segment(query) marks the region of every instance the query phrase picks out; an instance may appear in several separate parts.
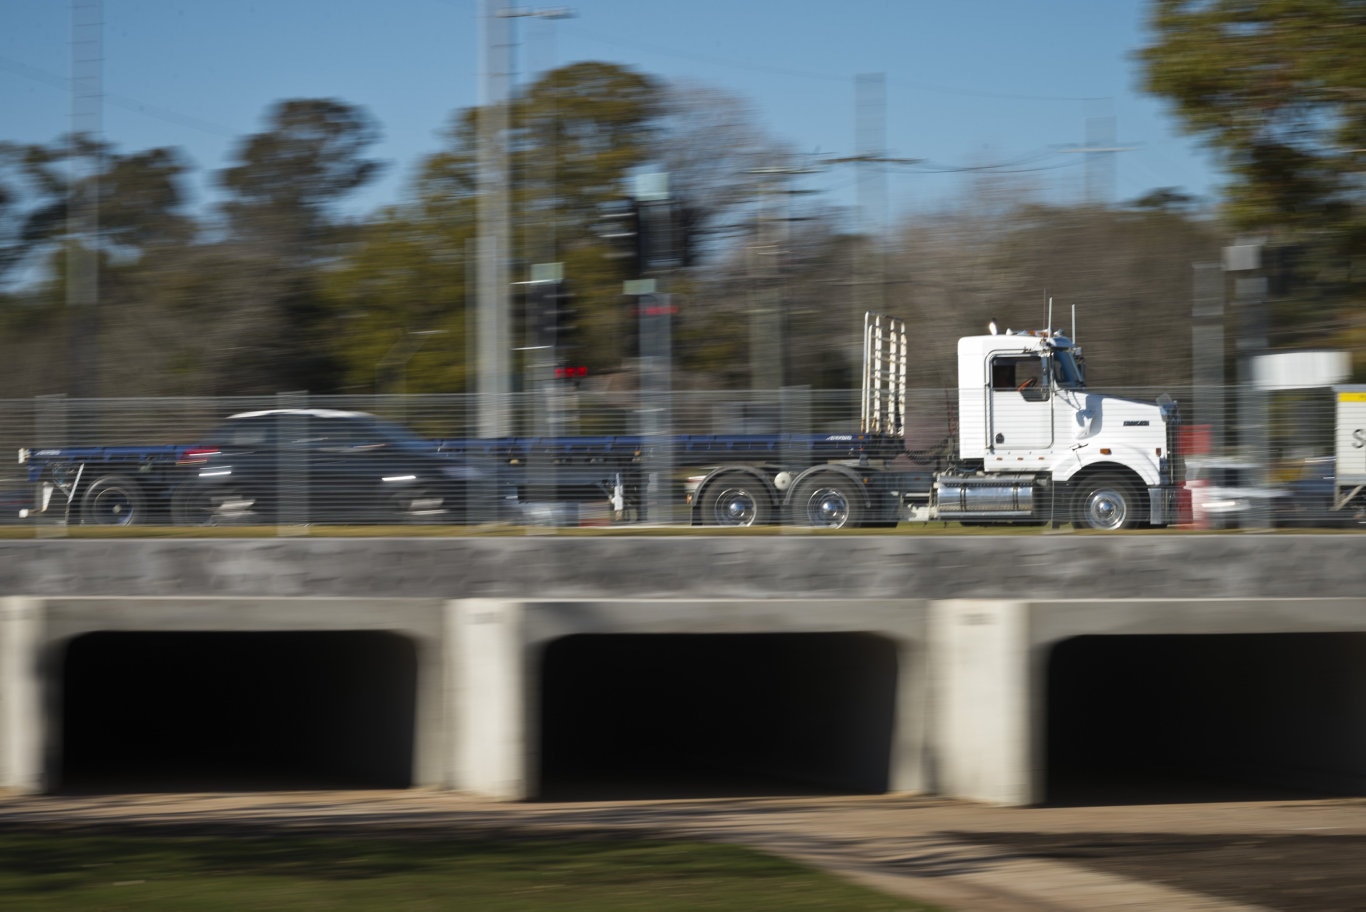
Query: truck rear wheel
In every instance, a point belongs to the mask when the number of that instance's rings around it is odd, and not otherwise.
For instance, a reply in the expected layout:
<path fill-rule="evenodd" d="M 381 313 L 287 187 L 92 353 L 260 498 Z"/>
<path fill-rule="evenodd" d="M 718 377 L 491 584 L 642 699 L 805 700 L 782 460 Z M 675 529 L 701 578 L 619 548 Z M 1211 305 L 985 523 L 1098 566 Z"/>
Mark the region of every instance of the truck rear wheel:
<path fill-rule="evenodd" d="M 836 475 L 828 474 L 805 480 L 798 486 L 790 503 L 790 518 L 794 525 L 835 529 L 856 527 L 862 523 L 865 512 L 860 492 L 853 482 Z"/>
<path fill-rule="evenodd" d="M 83 523 L 95 525 L 117 525 L 121 526 L 145 523 L 145 498 L 141 489 L 135 481 L 124 476 L 112 475 L 100 478 L 87 487 L 81 501 L 81 518 Z"/>
<path fill-rule="evenodd" d="M 702 491 L 699 503 L 701 525 L 743 527 L 768 524 L 772 521 L 773 509 L 769 493 L 765 487 L 757 478 L 736 473 L 720 476 L 712 480 Z"/>
<path fill-rule="evenodd" d="M 1074 502 L 1074 523 L 1080 527 L 1101 531 L 1118 531 L 1135 526 L 1139 521 L 1141 512 L 1134 487 L 1118 474 L 1110 473 L 1096 476 L 1081 485 Z"/>

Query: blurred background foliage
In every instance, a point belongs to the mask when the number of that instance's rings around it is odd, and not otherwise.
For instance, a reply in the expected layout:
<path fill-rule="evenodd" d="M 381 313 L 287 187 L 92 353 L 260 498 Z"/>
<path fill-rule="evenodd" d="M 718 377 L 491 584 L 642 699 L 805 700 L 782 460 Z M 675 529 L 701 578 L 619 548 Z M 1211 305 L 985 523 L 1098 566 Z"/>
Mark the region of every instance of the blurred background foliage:
<path fill-rule="evenodd" d="M 1156 0 L 1151 7 L 1152 43 L 1136 57 L 1147 90 L 1170 101 L 1183 127 L 1207 141 L 1228 179 L 1217 207 L 1163 187 L 1128 202 L 1049 203 L 1027 176 L 983 172 L 955 203 L 861 230 L 857 213 L 793 191 L 788 177 L 811 163 L 762 130 L 746 101 L 712 87 L 673 84 L 606 62 L 577 63 L 546 73 L 513 98 L 506 141 L 512 173 L 513 277 L 521 282 L 534 263 L 561 262 L 579 311 L 578 353 L 592 384 L 632 386 L 635 321 L 621 287 L 630 267 L 602 230 L 604 207 L 625 199 L 641 172 L 666 172 L 690 260 L 666 276 L 674 302 L 674 386 L 705 389 L 754 388 L 756 375 L 827 390 L 858 387 L 862 312 L 869 307 L 907 318 L 915 338 L 943 340 L 916 348 L 911 384 L 936 388 L 955 384 L 953 338 L 982 331 L 991 318 L 1014 329 L 1042 327 L 1054 299 L 1053 325 L 1069 329 L 1073 312 L 1098 385 L 1158 386 L 1191 382 L 1192 267 L 1214 261 L 1239 236 L 1264 239 L 1273 294 L 1271 347 L 1342 347 L 1356 354 L 1356 380 L 1365 380 L 1362 175 L 1366 144 L 1366 8 L 1350 0 Z M 424 161 L 401 200 L 363 217 L 347 213 L 345 201 L 385 166 L 367 156 L 381 129 L 363 110 L 337 99 L 290 99 L 267 111 L 264 129 L 237 142 L 231 164 L 215 176 L 221 201 L 209 211 L 190 211 L 181 184 L 192 167 L 174 148 L 126 152 L 78 134 L 41 147 L 0 144 L 0 363 L 6 399 L 72 391 L 93 373 L 100 396 L 465 392 L 472 388 L 474 246 L 479 188 L 475 108 L 454 112 L 441 150 Z M 96 270 L 98 308 L 73 308 L 68 283 L 72 255 Z M 777 333 L 778 373 L 756 366 L 756 333 Z M 528 339 L 521 299 L 513 294 L 516 340 Z M 94 201 L 97 224 L 71 217 Z"/>

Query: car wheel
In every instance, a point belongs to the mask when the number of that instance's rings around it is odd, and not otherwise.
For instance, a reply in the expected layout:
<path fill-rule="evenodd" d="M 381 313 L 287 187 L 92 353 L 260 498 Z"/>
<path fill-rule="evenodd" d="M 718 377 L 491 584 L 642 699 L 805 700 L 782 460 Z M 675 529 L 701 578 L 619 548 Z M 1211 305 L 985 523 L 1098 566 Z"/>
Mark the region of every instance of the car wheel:
<path fill-rule="evenodd" d="M 443 494 L 434 487 L 419 484 L 396 492 L 389 496 L 387 513 L 393 521 L 405 524 L 420 524 L 446 521 L 448 511 Z"/>
<path fill-rule="evenodd" d="M 218 484 L 208 485 L 194 481 L 184 483 L 177 488 L 172 499 L 172 516 L 175 524 L 190 526 L 208 526 L 249 524 L 257 520 L 255 499 L 235 486 Z"/>

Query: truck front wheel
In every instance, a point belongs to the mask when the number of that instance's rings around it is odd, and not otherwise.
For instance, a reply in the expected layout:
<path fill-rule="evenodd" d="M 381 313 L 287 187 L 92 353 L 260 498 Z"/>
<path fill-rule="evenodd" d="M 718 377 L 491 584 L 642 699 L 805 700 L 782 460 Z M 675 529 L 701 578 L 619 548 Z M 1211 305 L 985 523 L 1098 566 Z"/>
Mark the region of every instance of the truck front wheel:
<path fill-rule="evenodd" d="M 1074 501 L 1075 524 L 1080 527 L 1101 531 L 1118 531 L 1130 528 L 1137 524 L 1140 518 L 1140 509 L 1134 487 L 1117 474 L 1097 475 L 1081 485 Z"/>
<path fill-rule="evenodd" d="M 88 486 L 81 502 L 81 517 L 83 523 L 97 525 L 131 525 L 145 522 L 145 496 L 136 482 L 123 476 L 114 475 L 100 478 Z"/>

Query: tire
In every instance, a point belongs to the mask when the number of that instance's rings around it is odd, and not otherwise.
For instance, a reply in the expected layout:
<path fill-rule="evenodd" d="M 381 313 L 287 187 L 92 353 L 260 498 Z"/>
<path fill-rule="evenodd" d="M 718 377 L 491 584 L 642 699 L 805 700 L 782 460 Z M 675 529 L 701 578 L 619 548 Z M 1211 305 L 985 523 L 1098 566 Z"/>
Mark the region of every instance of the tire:
<path fill-rule="evenodd" d="M 717 477 L 703 489 L 699 504 L 699 515 L 701 524 L 707 526 L 744 527 L 770 524 L 773 518 L 773 506 L 767 487 L 758 479 L 747 475 L 733 474 Z"/>
<path fill-rule="evenodd" d="M 425 485 L 418 485 L 392 494 L 388 501 L 388 516 L 394 522 L 402 524 L 425 524 L 447 522 L 450 518 L 446 500 L 440 491 Z"/>
<path fill-rule="evenodd" d="M 836 475 L 825 474 L 804 481 L 797 487 L 789 506 L 789 516 L 793 525 L 837 529 L 857 527 L 862 524 L 866 511 L 863 503 L 862 492 L 854 482 Z"/>
<path fill-rule="evenodd" d="M 253 498 L 243 493 L 235 486 L 223 484 L 206 485 L 195 481 L 181 483 L 172 496 L 172 518 L 175 525 L 194 526 L 209 526 L 249 524 L 258 521 Z"/>
<path fill-rule="evenodd" d="M 115 475 L 100 478 L 87 487 L 81 502 L 81 519 L 84 524 L 98 525 L 127 526 L 146 522 L 146 498 L 138 484 L 128 477 Z"/>
<path fill-rule="evenodd" d="M 1142 512 L 1133 486 L 1120 476 L 1113 474 L 1103 474 L 1088 480 L 1078 489 L 1074 504 L 1074 523 L 1077 527 L 1101 531 L 1119 531 L 1131 528 L 1140 522 Z"/>

